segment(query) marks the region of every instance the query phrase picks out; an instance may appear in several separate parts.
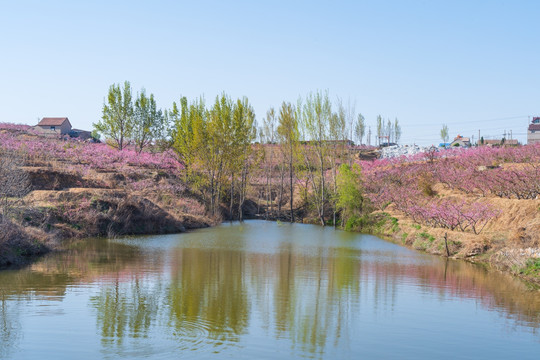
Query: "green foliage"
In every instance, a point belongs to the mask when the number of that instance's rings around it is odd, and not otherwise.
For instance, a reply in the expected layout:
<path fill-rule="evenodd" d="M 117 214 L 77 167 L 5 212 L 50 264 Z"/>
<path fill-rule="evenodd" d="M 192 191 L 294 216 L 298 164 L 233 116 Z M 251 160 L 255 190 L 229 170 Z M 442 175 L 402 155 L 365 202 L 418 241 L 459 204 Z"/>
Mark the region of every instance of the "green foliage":
<path fill-rule="evenodd" d="M 294 106 L 290 103 L 283 102 L 280 110 L 278 119 L 279 123 L 277 130 L 279 143 L 281 144 L 282 153 L 284 157 L 284 162 L 288 168 L 289 176 L 289 189 L 290 219 L 292 223 L 294 220 L 293 201 L 294 202 L 294 171 L 298 164 L 298 160 L 299 130 L 298 118 Z"/>
<path fill-rule="evenodd" d="M 360 145 L 363 143 L 363 138 L 365 134 L 365 128 L 366 128 L 364 116 L 362 114 L 358 114 L 358 115 L 354 128 L 354 132 L 356 139 Z"/>
<path fill-rule="evenodd" d="M 325 176 L 325 172 L 328 166 L 327 162 L 329 149 L 329 129 L 333 114 L 331 102 L 329 98 L 328 91 L 318 91 L 308 95 L 303 106 L 301 114 L 301 122 L 304 138 L 310 140 L 308 146 L 302 147 L 302 157 L 308 171 L 307 175 L 313 191 L 316 196 L 312 198 L 313 204 L 315 207 L 322 225 L 325 225 L 325 206 L 328 200 L 328 194 Z M 297 107 L 299 109 L 300 103 Z M 311 171 L 315 169 L 318 171 Z"/>
<path fill-rule="evenodd" d="M 447 125 L 445 124 L 443 124 L 442 128 L 440 131 L 440 136 L 443 142 L 444 143 L 448 143 L 449 137 L 449 130 Z"/>
<path fill-rule="evenodd" d="M 375 234 L 379 234 L 383 233 L 385 228 L 387 225 L 390 218 L 386 213 L 379 214 L 367 213 L 360 216 L 356 214 L 348 218 L 344 228 L 347 231 L 354 231 Z"/>
<path fill-rule="evenodd" d="M 110 86 L 107 98 L 107 102 L 103 105 L 102 116 L 102 120 L 93 124 L 94 130 L 104 135 L 110 142 L 110 144 L 122 151 L 132 135 L 134 121 L 133 116 L 132 93 L 130 83 L 125 80 L 123 90 L 118 83 Z"/>
<path fill-rule="evenodd" d="M 392 232 L 394 232 L 394 233 L 400 230 L 399 229 L 398 219 L 394 217 L 391 218 L 392 228 Z"/>
<path fill-rule="evenodd" d="M 364 200 L 362 193 L 361 170 L 359 165 L 353 164 L 352 168 L 346 164 L 342 164 L 339 169 L 339 172 L 337 178 L 337 196 L 336 207 L 341 213 L 342 222 L 347 223 L 349 218 L 362 212 Z"/>
<path fill-rule="evenodd" d="M 372 224 L 368 215 L 367 214 L 360 217 L 361 216 L 354 215 L 348 218 L 345 225 L 345 231 L 360 231 Z"/>
<path fill-rule="evenodd" d="M 402 242 L 404 245 L 408 237 L 408 233 L 402 233 L 401 238 L 402 238 Z"/>
<path fill-rule="evenodd" d="M 531 259 L 527 260 L 527 261 L 524 268 L 519 271 L 520 274 L 528 276 L 540 276 L 540 258 L 535 258 L 537 259 Z"/>
<path fill-rule="evenodd" d="M 431 243 L 432 243 L 436 240 L 435 239 L 433 236 L 426 232 L 423 232 L 419 234 L 420 237 L 427 240 Z"/>
<path fill-rule="evenodd" d="M 95 140 L 100 140 L 101 136 L 99 132 L 95 129 L 91 132 L 92 139 L 93 138 Z"/>
<path fill-rule="evenodd" d="M 138 154 L 148 145 L 153 142 L 162 150 L 169 147 L 167 145 L 170 131 L 168 117 L 161 110 L 157 108 L 153 93 L 148 97 L 144 88 L 141 91 L 137 96 L 134 103 L 132 100 L 132 90 L 129 82 L 125 81 L 122 89 L 119 84 L 114 84 L 110 86 L 106 101 L 103 106 L 102 115 L 102 120 L 93 124 L 94 128 L 91 136 L 95 139 L 99 139 L 102 133 L 109 144 L 120 150 L 124 149 L 126 145 L 133 143 Z"/>
<path fill-rule="evenodd" d="M 421 232 L 423 233 L 418 234 L 412 246 L 417 249 L 423 250 L 427 250 L 433 243 L 436 239 L 431 235 L 426 232 Z"/>
<path fill-rule="evenodd" d="M 142 89 L 135 102 L 134 113 L 134 118 L 132 131 L 132 135 L 136 150 L 139 153 L 156 138 L 163 135 L 159 133 L 166 124 L 164 121 L 165 118 L 161 109 L 157 109 L 156 102 L 152 93 L 148 98 L 146 95 L 145 89 Z"/>
<path fill-rule="evenodd" d="M 394 141 L 395 143 L 399 143 L 401 136 L 402 132 L 401 127 L 397 118 L 395 118 L 393 129 L 394 129 Z"/>
<path fill-rule="evenodd" d="M 383 136 L 383 120 L 381 115 L 378 115 L 376 121 L 376 126 L 377 142 L 379 146 L 380 144 L 381 136 Z"/>
<path fill-rule="evenodd" d="M 186 167 L 186 177 L 194 188 L 200 190 L 207 203 L 207 207 L 213 215 L 217 215 L 220 202 L 224 197 L 227 182 L 233 187 L 234 182 L 240 183 L 238 189 L 239 203 L 242 203 L 245 196 L 245 189 L 248 170 L 252 163 L 252 148 L 251 143 L 255 140 L 256 132 L 256 125 L 254 112 L 246 97 L 233 101 L 225 93 L 217 97 L 212 107 L 207 108 L 203 99 L 198 99 L 189 104 L 185 97 L 180 99 L 180 109 L 174 102 L 172 110 L 168 113 L 174 124 L 172 134 L 173 148 L 178 154 Z M 232 198 L 228 195 L 232 204 Z"/>

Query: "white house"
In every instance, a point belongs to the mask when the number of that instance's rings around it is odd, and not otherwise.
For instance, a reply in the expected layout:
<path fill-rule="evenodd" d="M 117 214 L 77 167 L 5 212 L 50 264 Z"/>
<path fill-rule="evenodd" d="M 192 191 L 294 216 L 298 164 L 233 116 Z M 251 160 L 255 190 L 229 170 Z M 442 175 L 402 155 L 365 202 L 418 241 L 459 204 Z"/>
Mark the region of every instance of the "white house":
<path fill-rule="evenodd" d="M 527 135 L 527 143 L 530 144 L 536 144 L 540 143 L 540 117 L 533 117 L 532 123 L 529 125 Z"/>

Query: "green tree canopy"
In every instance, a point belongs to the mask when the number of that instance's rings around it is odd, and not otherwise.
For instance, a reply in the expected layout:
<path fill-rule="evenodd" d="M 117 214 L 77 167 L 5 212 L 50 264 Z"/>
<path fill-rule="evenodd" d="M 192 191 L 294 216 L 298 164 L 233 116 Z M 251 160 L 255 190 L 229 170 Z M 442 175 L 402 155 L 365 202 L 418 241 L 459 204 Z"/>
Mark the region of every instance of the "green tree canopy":
<path fill-rule="evenodd" d="M 155 139 L 159 136 L 159 131 L 163 124 L 164 117 L 161 109 L 157 109 L 156 102 L 152 93 L 148 98 L 146 95 L 145 89 L 143 87 L 135 102 L 132 132 L 132 135 L 136 150 L 139 153 Z"/>
<path fill-rule="evenodd" d="M 119 84 L 114 84 L 110 86 L 106 102 L 104 103 L 102 113 L 102 120 L 93 124 L 95 130 L 104 135 L 111 145 L 121 150 L 129 143 L 133 129 L 133 114 L 132 93 L 130 83 L 126 80 L 122 89 Z"/>
<path fill-rule="evenodd" d="M 342 224 L 346 223 L 349 218 L 362 212 L 364 199 L 362 193 L 361 170 L 359 165 L 355 164 L 351 167 L 346 164 L 342 164 L 339 169 L 338 177 L 337 181 L 338 185 L 336 207 L 341 213 Z"/>

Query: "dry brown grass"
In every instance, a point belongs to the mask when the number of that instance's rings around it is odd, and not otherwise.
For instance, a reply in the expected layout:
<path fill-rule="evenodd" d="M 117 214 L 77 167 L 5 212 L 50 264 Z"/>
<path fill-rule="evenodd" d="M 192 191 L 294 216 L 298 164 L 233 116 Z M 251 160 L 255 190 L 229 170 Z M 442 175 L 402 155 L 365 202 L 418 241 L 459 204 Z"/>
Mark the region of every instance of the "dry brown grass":
<path fill-rule="evenodd" d="M 47 252 L 51 249 L 46 245 L 46 241 L 42 233 L 34 231 L 30 233 L 20 226 L 0 217 L 0 267 L 3 267 L 11 265 L 21 265 L 30 258 Z"/>
<path fill-rule="evenodd" d="M 519 227 L 511 232 L 508 243 L 519 248 L 530 248 L 528 247 L 536 248 L 540 248 L 540 218 L 536 218 L 528 223 L 526 227 Z"/>

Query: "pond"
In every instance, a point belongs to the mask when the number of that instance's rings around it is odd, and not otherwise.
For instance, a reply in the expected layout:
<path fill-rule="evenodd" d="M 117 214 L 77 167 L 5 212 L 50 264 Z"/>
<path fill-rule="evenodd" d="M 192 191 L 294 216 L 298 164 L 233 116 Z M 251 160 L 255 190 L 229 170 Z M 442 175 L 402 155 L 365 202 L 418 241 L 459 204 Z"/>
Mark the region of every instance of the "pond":
<path fill-rule="evenodd" d="M 319 226 L 258 221 L 248 221 L 180 234 L 112 239 L 91 239 L 75 243 L 67 251 L 49 255 L 26 269 L 0 271 L 0 359 L 281 359 L 344 359 L 348 358 L 451 359 L 537 359 L 540 349 L 540 293 L 518 279 L 471 264 L 423 254 L 369 235 L 349 233 Z"/>

